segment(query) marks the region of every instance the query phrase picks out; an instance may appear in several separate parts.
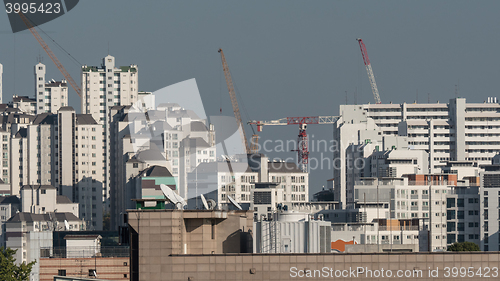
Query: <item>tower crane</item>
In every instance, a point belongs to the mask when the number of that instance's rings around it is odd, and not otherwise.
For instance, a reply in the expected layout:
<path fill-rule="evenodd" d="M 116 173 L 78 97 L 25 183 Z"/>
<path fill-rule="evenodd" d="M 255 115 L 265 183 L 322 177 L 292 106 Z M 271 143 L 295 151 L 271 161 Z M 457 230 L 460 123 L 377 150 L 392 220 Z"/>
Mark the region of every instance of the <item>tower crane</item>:
<path fill-rule="evenodd" d="M 19 11 L 18 13 L 24 23 L 28 28 L 32 34 L 42 47 L 65 78 L 81 99 L 81 90 L 74 80 L 66 70 L 48 46 L 35 29 L 33 25 L 24 14 Z"/>
<path fill-rule="evenodd" d="M 357 38 L 356 40 L 358 41 L 361 51 L 363 59 L 367 72 L 373 94 L 376 104 L 381 104 L 381 101 L 377 86 L 375 80 L 375 79 L 371 65 L 365 45 L 361 38 Z"/>
<path fill-rule="evenodd" d="M 312 117 L 291 117 L 283 118 L 275 120 L 267 121 L 249 121 L 248 124 L 252 124 L 257 125 L 257 131 L 261 133 L 263 126 L 274 125 L 299 125 L 299 131 L 297 145 L 297 149 L 291 151 L 297 151 L 298 155 L 298 162 L 302 171 L 307 173 L 308 169 L 308 159 L 309 153 L 307 132 L 306 134 L 307 125 L 312 124 L 333 124 L 340 118 L 337 116 L 314 116 Z"/>
<path fill-rule="evenodd" d="M 254 133 L 252 136 L 251 146 L 249 146 L 248 142 L 242 121 L 238 104 L 234 88 L 232 79 L 224 53 L 222 49 L 217 50 L 221 55 L 222 64 L 225 78 L 232 105 L 233 110 L 236 120 L 238 128 L 241 128 L 240 133 L 245 146 L 245 150 L 247 154 L 253 154 L 257 152 L 258 148 L 258 140 L 259 136 Z"/>

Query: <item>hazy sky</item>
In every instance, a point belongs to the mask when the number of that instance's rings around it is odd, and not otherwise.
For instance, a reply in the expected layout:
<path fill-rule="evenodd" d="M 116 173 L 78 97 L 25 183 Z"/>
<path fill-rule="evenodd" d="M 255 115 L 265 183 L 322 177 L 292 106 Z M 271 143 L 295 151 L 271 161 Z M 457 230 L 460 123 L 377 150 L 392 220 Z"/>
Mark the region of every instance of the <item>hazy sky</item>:
<path fill-rule="evenodd" d="M 115 57 L 118 65 L 138 64 L 139 68 L 139 91 L 152 91 L 191 78 L 196 78 L 208 116 L 218 115 L 222 105 L 223 115 L 233 115 L 217 48 L 223 48 L 239 94 L 244 119 L 270 120 L 291 116 L 337 115 L 339 104 L 346 103 L 346 90 L 349 103 L 361 103 L 374 102 L 356 38 L 361 37 L 366 44 L 382 101 L 395 103 L 412 102 L 418 98 L 418 102 L 446 102 L 455 96 L 458 83 L 458 95 L 470 102 L 482 102 L 489 96 L 496 96 L 500 72 L 498 50 L 500 43 L 500 1 L 268 1 L 240 1 L 82 0 L 71 12 L 40 27 L 84 65 L 101 65 L 101 59 L 109 53 Z M 0 61 L 4 66 L 4 101 L 10 101 L 12 94 L 33 96 L 34 88 L 33 67 L 40 52 L 48 69 L 47 79 L 63 79 L 61 75 L 32 35 L 27 31 L 12 35 L 6 13 L 0 13 Z M 297 126 L 265 127 L 260 140 L 295 139 L 298 132 Z M 79 65 L 44 37 L 47 42 L 77 83 L 81 82 Z M 311 193 L 321 188 L 332 175 L 331 169 L 311 172 Z M 331 139 L 332 127 L 313 125 L 308 128 L 309 135 L 315 139 Z M 80 102 L 76 94 L 70 89 L 70 104 L 79 112 Z M 294 152 L 272 153 L 272 157 L 295 157 Z M 312 157 L 321 157 L 313 152 Z"/>

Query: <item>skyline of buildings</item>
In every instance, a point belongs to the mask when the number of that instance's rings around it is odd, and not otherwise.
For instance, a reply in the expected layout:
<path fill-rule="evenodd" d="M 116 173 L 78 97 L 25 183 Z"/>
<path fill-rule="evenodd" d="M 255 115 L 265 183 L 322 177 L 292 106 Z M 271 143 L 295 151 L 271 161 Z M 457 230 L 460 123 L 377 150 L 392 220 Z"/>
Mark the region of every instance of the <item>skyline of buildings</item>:
<path fill-rule="evenodd" d="M 51 247 L 49 231 L 101 231 L 105 228 L 124 234 L 129 229 L 128 212 L 144 203 L 144 208 L 156 208 L 148 203 L 165 198 L 159 185 L 164 184 L 185 199 L 189 210 L 205 209 L 201 195 L 210 201 L 210 209 L 227 210 L 239 208 L 252 213 L 256 238 L 253 250 L 262 253 L 289 253 L 383 251 L 397 249 L 401 251 L 444 251 L 455 242 L 471 241 L 478 244 L 483 251 L 499 251 L 500 155 L 500 106 L 493 98 L 484 103 L 467 103 L 465 98 L 450 99 L 449 103 L 419 104 L 384 104 L 340 105 L 341 116 L 334 125 L 333 140 L 339 144 L 339 149 L 333 152 L 332 160 L 341 162 L 340 168 L 332 170 L 333 178 L 326 181 L 334 197 L 328 202 L 310 202 L 310 174 L 299 169 L 296 163 L 270 159 L 264 154 L 240 154 L 221 157 L 217 137 L 219 128 L 198 116 L 195 112 L 176 103 L 157 103 L 152 92 L 138 92 L 138 66 L 115 67 L 115 57 L 107 55 L 100 66 L 82 66 L 81 114 L 68 105 L 68 88 L 65 81 L 47 82 L 45 65 L 38 63 L 35 67 L 35 97 L 15 96 L 9 104 L 0 106 L 0 143 L 2 147 L 1 190 L 9 190 L 0 194 L 1 244 L 20 249 L 19 260 L 28 262 L 39 257 L 35 253 L 41 247 Z M 302 236 L 314 237 L 318 242 L 300 243 Z M 169 209 L 177 207 L 164 202 Z M 106 213 L 110 220 L 104 223 Z"/>

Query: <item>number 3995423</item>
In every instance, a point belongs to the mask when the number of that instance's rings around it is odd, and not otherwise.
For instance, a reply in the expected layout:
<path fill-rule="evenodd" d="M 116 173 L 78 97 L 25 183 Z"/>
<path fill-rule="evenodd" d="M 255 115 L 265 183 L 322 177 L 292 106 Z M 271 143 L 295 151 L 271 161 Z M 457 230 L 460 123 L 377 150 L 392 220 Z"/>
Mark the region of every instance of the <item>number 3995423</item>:
<path fill-rule="evenodd" d="M 13 3 L 10 2 L 5 4 L 7 14 L 13 13 L 17 13 L 22 12 L 20 13 L 26 14 L 30 13 L 32 14 L 39 13 L 50 14 L 52 13 L 57 14 L 62 12 L 61 5 L 60 3 Z"/>

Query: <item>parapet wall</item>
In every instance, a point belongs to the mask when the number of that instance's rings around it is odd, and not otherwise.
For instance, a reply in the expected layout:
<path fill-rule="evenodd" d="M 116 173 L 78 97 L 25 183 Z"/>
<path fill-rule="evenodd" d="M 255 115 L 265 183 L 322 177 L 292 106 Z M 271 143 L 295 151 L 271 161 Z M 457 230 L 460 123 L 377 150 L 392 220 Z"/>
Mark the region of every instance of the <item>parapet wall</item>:
<path fill-rule="evenodd" d="M 391 253 L 347 254 L 237 254 L 215 255 L 175 255 L 162 257 L 151 262 L 146 269 L 141 266 L 139 280 L 143 281 L 164 280 L 260 280 L 391 280 L 401 280 L 482 280 L 486 275 L 491 279 L 498 279 L 500 272 L 498 272 L 500 252 L 489 252 L 455 253 L 451 252 L 437 253 L 424 253 Z"/>

